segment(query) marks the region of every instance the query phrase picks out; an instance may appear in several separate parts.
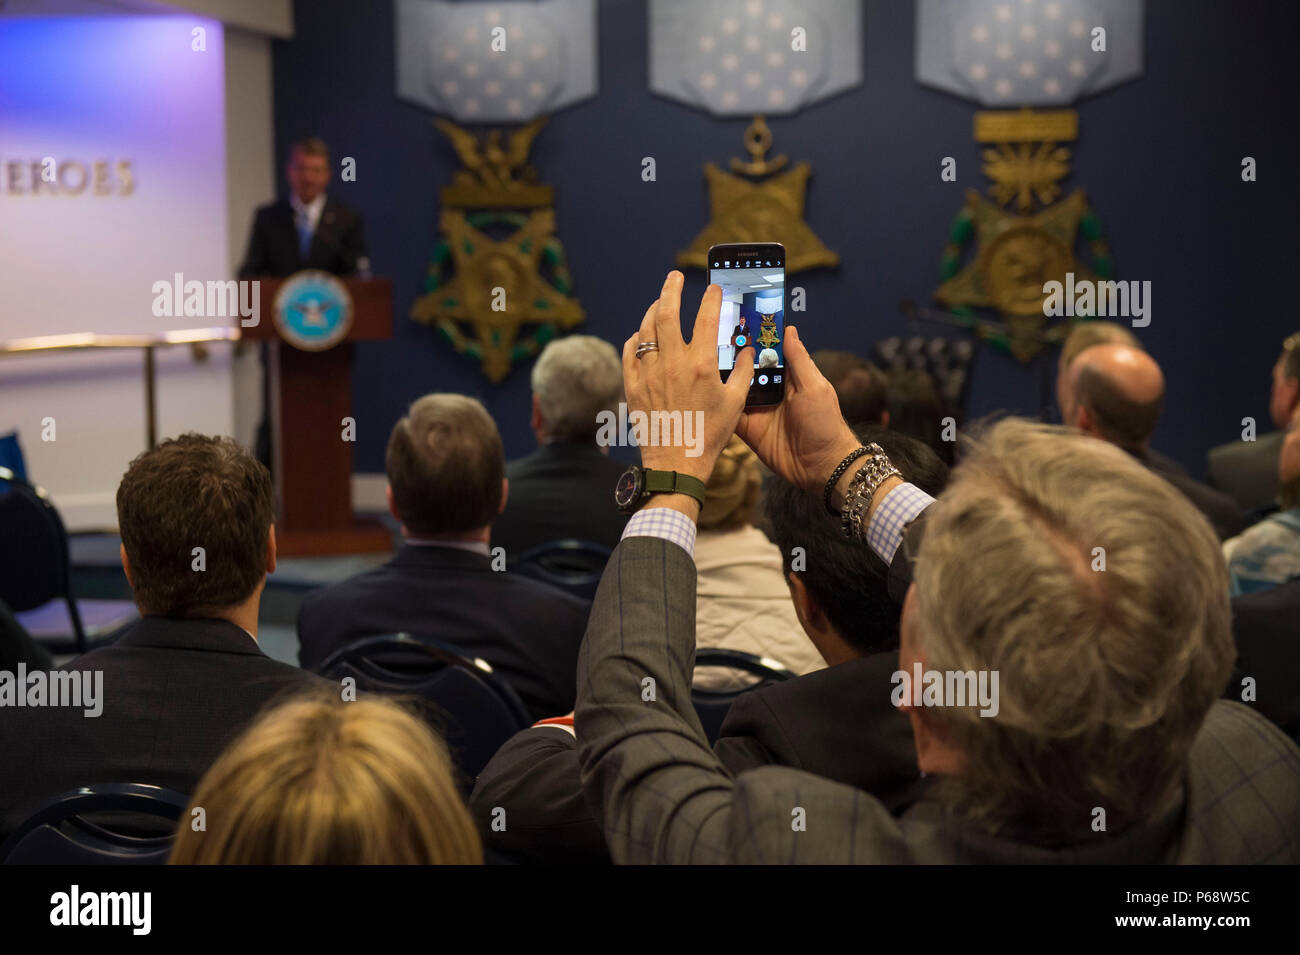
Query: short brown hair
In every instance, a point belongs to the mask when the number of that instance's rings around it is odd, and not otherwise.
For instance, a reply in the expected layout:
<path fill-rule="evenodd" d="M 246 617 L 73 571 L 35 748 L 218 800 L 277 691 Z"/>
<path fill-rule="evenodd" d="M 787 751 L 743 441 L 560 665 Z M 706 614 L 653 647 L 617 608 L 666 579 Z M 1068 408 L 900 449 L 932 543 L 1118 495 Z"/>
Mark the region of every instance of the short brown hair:
<path fill-rule="evenodd" d="M 464 395 L 436 393 L 417 399 L 393 429 L 386 452 L 386 470 L 396 510 L 404 526 L 413 534 L 435 537 L 471 531 L 491 524 L 500 511 L 504 473 L 504 451 L 496 425 L 481 403 Z"/>
<path fill-rule="evenodd" d="M 171 864 L 481 864 L 482 850 L 478 834 L 458 792 L 446 746 L 426 724 L 394 702 L 377 697 L 344 703 L 327 690 L 324 695 L 289 701 L 264 714 L 225 751 L 202 777 L 189 807 L 204 809 L 206 829 L 192 830 L 192 811 L 183 813 L 170 860 Z"/>
<path fill-rule="evenodd" d="M 273 488 L 269 471 L 231 438 L 186 433 L 134 458 L 118 486 L 116 501 L 121 540 L 129 561 L 134 598 L 144 613 L 175 617 L 198 617 L 240 604 L 252 595 L 265 573 L 269 529 L 274 520 Z M 201 570 L 196 568 L 195 548 L 203 548 Z"/>
<path fill-rule="evenodd" d="M 823 348 L 812 355 L 815 365 L 836 391 L 842 415 L 850 425 L 880 425 L 888 406 L 888 386 L 884 375 L 865 359 L 850 352 Z"/>
<path fill-rule="evenodd" d="M 289 153 L 290 158 L 296 153 L 324 158 L 328 164 L 330 157 L 329 147 L 323 140 L 317 137 L 307 137 L 296 141 L 292 143 Z"/>

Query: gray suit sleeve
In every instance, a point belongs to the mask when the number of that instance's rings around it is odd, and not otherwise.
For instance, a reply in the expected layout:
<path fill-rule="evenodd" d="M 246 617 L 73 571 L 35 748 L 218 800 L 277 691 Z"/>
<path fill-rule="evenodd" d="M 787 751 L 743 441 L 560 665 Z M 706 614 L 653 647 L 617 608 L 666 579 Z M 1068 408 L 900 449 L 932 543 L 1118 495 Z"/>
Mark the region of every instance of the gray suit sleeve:
<path fill-rule="evenodd" d="M 708 745 L 691 700 L 690 688 L 695 652 L 695 566 L 689 555 L 678 545 L 654 538 L 633 537 L 622 542 L 611 556 L 594 603 L 578 665 L 578 695 L 575 719 L 584 792 L 600 823 L 615 863 L 721 863 L 733 861 L 732 812 L 733 780 Z"/>

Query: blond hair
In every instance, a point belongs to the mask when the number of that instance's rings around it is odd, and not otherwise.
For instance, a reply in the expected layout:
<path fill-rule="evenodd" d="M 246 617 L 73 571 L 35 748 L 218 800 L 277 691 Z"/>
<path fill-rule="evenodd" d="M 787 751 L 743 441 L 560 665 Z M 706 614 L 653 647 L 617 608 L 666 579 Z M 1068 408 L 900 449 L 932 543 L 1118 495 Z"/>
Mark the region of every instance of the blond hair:
<path fill-rule="evenodd" d="M 761 473 L 757 457 L 739 437 L 732 435 L 720 456 L 707 482 L 704 502 L 698 520 L 699 529 L 709 530 L 739 527 L 752 522 L 761 486 Z"/>
<path fill-rule="evenodd" d="M 1230 629 L 1229 580 L 1216 534 L 1184 496 L 1119 449 L 1066 429 L 1012 419 L 993 426 L 962 463 L 928 519 L 915 575 L 920 639 L 928 667 L 942 671 L 998 671 L 1001 707 L 995 717 L 980 717 L 978 708 L 951 707 L 935 713 L 966 766 L 949 792 L 965 811 L 995 831 L 1027 826 L 1043 842 L 1075 842 L 1088 835 L 1096 807 L 1104 808 L 1109 831 L 1148 819 L 1175 790 L 1186 767 L 1188 750 L 1209 708 L 1226 684 L 1236 655 Z"/>
<path fill-rule="evenodd" d="M 174 864 L 482 864 L 482 846 L 456 787 L 446 747 L 425 723 L 394 702 L 379 698 L 343 703 L 332 694 L 291 700 L 265 713 L 220 756 L 201 780 L 186 813 L 181 818 L 170 862 Z M 193 831 L 194 810 L 202 807 L 206 831 Z"/>

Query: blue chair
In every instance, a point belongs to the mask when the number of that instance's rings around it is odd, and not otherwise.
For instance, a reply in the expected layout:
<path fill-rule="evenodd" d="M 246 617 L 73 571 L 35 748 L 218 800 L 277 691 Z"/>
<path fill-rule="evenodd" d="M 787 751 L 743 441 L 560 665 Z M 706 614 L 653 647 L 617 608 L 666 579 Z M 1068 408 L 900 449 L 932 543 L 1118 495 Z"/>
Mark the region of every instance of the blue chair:
<path fill-rule="evenodd" d="M 23 455 L 17 431 L 0 436 L 0 467 L 8 470 L 18 477 L 25 480 L 27 477 Z"/>
<path fill-rule="evenodd" d="M 565 591 L 587 601 L 592 601 L 612 550 L 599 544 L 573 539 L 563 539 L 539 545 L 526 552 L 511 569 Z"/>
<path fill-rule="evenodd" d="M 170 853 L 177 821 L 182 817 L 189 801 L 186 796 L 157 786 L 140 784 L 104 784 L 84 787 L 52 798 L 19 826 L 0 847 L 0 859 L 6 865 L 164 865 Z"/>
<path fill-rule="evenodd" d="M 703 667 L 722 667 L 740 670 L 760 677 L 758 681 L 742 688 L 731 690 L 720 690 L 692 687 L 692 700 L 710 745 L 716 742 L 724 719 L 733 701 L 743 693 L 792 678 L 795 674 L 779 662 L 747 652 L 718 648 L 698 648 L 696 654 L 695 669 Z"/>
<path fill-rule="evenodd" d="M 0 597 L 31 636 L 55 653 L 83 653 L 92 645 L 109 642 L 140 617 L 132 602 L 120 600 L 88 600 L 78 603 L 71 593 L 68 535 L 59 514 L 43 489 L 31 484 L 7 468 L 0 468 L 0 484 L 7 485 L 7 492 L 0 495 Z"/>
<path fill-rule="evenodd" d="M 334 682 L 349 676 L 355 680 L 358 691 L 417 697 L 424 702 L 424 715 L 443 735 L 456 765 L 471 784 L 500 746 L 517 732 L 532 723 L 519 695 L 482 660 L 472 659 L 453 646 L 434 640 L 403 633 L 365 637 L 350 644 L 329 655 L 315 671 Z"/>

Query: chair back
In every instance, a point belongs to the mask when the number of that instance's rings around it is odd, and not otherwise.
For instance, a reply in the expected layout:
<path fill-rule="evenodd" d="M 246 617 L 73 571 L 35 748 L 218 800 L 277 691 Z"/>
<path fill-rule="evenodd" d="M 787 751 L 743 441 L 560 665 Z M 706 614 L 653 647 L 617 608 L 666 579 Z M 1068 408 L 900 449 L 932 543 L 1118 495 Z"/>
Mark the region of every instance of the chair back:
<path fill-rule="evenodd" d="M 27 482 L 9 469 L 0 468 L 0 486 L 5 489 L 0 495 L 0 598 L 16 614 L 39 607 L 56 598 L 65 599 L 78 653 L 86 650 L 85 635 L 80 616 L 71 593 L 68 536 L 60 516 L 44 490 Z"/>
<path fill-rule="evenodd" d="M 612 550 L 599 544 L 575 539 L 561 539 L 536 546 L 525 553 L 515 564 L 513 570 L 558 588 L 587 601 L 592 601 Z"/>
<path fill-rule="evenodd" d="M 779 662 L 743 651 L 719 648 L 699 648 L 696 652 L 695 667 L 723 667 L 740 670 L 758 676 L 759 681 L 738 689 L 718 690 L 692 686 L 692 700 L 710 745 L 716 742 L 724 719 L 733 701 L 743 693 L 792 678 L 795 674 Z"/>
<path fill-rule="evenodd" d="M 331 654 L 316 668 L 318 673 L 334 682 L 350 676 L 359 691 L 413 697 L 422 701 L 425 717 L 443 734 L 455 764 L 470 784 L 503 743 L 531 722 L 526 709 L 514 689 L 494 673 L 487 662 L 471 658 L 453 646 L 428 638 L 401 633 L 366 637 L 353 642 Z"/>
<path fill-rule="evenodd" d="M 19 478 L 26 480 L 25 463 L 17 431 L 0 436 L 0 468 L 7 469 Z"/>
<path fill-rule="evenodd" d="M 50 799 L 12 833 L 0 849 L 0 859 L 7 865 L 160 865 L 166 862 L 173 844 L 175 823 L 181 818 L 189 801 L 187 797 L 162 787 L 142 784 L 101 784 L 81 788 Z"/>

